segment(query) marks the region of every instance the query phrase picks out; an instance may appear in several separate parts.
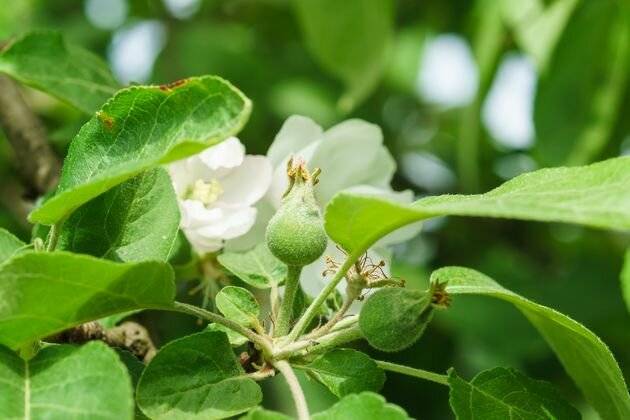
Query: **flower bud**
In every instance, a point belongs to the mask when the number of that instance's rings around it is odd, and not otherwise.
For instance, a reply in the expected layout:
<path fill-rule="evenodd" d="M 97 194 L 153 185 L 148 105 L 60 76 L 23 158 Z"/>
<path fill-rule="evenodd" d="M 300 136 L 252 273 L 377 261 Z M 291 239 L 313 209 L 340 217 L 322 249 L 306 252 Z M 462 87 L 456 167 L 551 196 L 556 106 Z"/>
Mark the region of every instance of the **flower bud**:
<path fill-rule="evenodd" d="M 292 158 L 288 165 L 289 187 L 285 194 L 280 208 L 270 221 L 267 227 L 266 234 L 267 245 L 272 253 L 285 264 L 293 266 L 304 266 L 313 262 L 323 254 L 327 244 L 327 239 L 319 209 L 314 197 L 313 188 L 317 183 L 318 169 L 311 175 L 303 162 L 299 162 L 294 166 Z"/>

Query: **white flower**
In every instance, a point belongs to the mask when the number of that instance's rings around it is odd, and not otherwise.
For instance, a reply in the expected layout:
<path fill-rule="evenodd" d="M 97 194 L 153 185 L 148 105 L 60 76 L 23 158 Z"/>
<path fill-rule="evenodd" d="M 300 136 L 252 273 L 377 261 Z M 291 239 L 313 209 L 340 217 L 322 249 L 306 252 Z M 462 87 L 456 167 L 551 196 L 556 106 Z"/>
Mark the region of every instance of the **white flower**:
<path fill-rule="evenodd" d="M 181 214 L 180 227 L 195 250 L 202 254 L 216 251 L 222 248 L 225 240 L 236 238 L 247 233 L 255 223 L 257 211 L 253 206 L 265 195 L 271 183 L 272 167 L 269 159 L 264 156 L 245 155 L 245 149 L 237 137 L 232 137 L 214 146 L 209 148 L 197 155 L 171 164 L 168 169 L 177 195 Z"/>
<path fill-rule="evenodd" d="M 303 158 L 310 169 L 321 168 L 320 180 L 315 190 L 316 198 L 322 210 L 334 195 L 341 190 L 351 190 L 372 194 L 396 201 L 410 202 L 414 199 L 412 191 L 396 192 L 391 189 L 390 183 L 396 168 L 394 159 L 383 144 L 383 135 L 379 126 L 357 119 L 353 119 L 342 122 L 325 131 L 311 119 L 300 116 L 291 116 L 285 122 L 268 151 L 267 155 L 274 167 L 272 184 L 265 198 L 257 206 L 259 214 L 256 224 L 247 236 L 228 243 L 228 247 L 235 249 L 244 249 L 264 240 L 264 232 L 268 221 L 279 206 L 288 182 L 286 172 L 287 161 L 292 156 Z M 304 291 L 312 296 L 323 288 L 328 280 L 323 278 L 321 274 L 324 269 L 324 259 L 303 268 L 301 280 Z M 371 255 L 376 261 L 390 254 L 384 245 L 405 241 L 418 233 L 418 226 L 413 226 L 388 236 L 379 242 Z M 334 244 L 330 243 L 324 255 L 338 256 Z"/>

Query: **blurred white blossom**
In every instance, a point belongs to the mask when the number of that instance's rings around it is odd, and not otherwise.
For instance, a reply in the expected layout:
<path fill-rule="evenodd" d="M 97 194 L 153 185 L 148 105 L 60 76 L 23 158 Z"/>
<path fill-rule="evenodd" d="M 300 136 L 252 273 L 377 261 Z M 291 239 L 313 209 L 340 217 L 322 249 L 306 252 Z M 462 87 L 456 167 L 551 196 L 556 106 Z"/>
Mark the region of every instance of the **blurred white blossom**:
<path fill-rule="evenodd" d="M 264 199 L 257 206 L 259 213 L 256 224 L 248 234 L 238 240 L 229 242 L 227 246 L 233 249 L 243 249 L 264 241 L 264 233 L 268 221 L 280 205 L 282 195 L 286 189 L 288 182 L 286 172 L 287 161 L 292 156 L 303 158 L 310 169 L 321 168 L 320 183 L 315 188 L 316 199 L 322 210 L 336 193 L 342 190 L 349 190 L 376 195 L 402 202 L 410 202 L 414 199 L 412 191 L 396 192 L 391 189 L 390 183 L 396 168 L 394 159 L 383 144 L 383 135 L 379 126 L 357 119 L 353 119 L 342 122 L 325 131 L 311 119 L 301 116 L 291 116 L 286 120 L 269 149 L 267 155 L 274 169 L 271 186 Z M 323 258 L 303 268 L 301 282 L 306 293 L 313 295 L 323 288 L 327 280 L 321 276 L 325 267 Z M 379 259 L 388 254 L 385 245 L 405 240 L 417 233 L 419 227 L 413 226 L 390 235 L 378 243 L 379 247 L 374 249 L 373 259 Z M 336 248 L 330 243 L 324 255 L 336 255 Z"/>
<path fill-rule="evenodd" d="M 255 223 L 257 211 L 253 206 L 265 195 L 271 183 L 272 167 L 268 159 L 264 156 L 245 155 L 245 149 L 237 137 L 232 137 L 194 156 L 169 165 L 169 171 L 178 199 L 181 215 L 180 227 L 195 250 L 202 254 L 216 251 L 222 248 L 225 240 L 236 238 L 248 232 Z"/>

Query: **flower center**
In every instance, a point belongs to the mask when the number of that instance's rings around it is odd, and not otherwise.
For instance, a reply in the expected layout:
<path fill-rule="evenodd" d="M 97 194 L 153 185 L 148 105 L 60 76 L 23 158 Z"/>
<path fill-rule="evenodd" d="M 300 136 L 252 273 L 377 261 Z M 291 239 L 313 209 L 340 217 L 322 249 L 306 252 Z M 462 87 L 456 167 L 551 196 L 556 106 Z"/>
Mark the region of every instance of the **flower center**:
<path fill-rule="evenodd" d="M 207 206 L 215 202 L 221 195 L 224 191 L 220 183 L 216 179 L 212 179 L 210 182 L 206 182 L 200 179 L 198 179 L 193 185 L 189 187 L 184 195 L 184 198 L 193 200 L 200 201 Z"/>

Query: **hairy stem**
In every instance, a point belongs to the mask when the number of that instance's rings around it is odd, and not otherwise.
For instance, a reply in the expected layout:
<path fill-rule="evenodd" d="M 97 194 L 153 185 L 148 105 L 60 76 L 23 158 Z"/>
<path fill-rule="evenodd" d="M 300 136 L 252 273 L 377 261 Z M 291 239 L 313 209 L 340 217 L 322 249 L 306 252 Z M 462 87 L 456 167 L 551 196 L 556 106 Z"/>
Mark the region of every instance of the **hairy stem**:
<path fill-rule="evenodd" d="M 225 318 L 224 317 L 196 306 L 176 301 L 171 307 L 165 307 L 160 309 L 171 310 L 189 314 L 224 326 L 231 329 L 241 335 L 247 338 L 252 342 L 258 345 L 264 353 L 268 355 L 272 353 L 271 344 L 263 337 L 235 322 Z"/>
<path fill-rule="evenodd" d="M 276 283 L 272 283 L 271 287 L 269 299 L 270 299 L 271 317 L 272 322 L 270 323 L 269 334 L 273 334 L 275 327 L 274 323 L 278 316 L 278 312 L 280 303 L 278 287 Z"/>
<path fill-rule="evenodd" d="M 52 225 L 49 232 L 47 241 L 46 250 L 48 252 L 54 251 L 57 245 L 57 244 L 59 237 L 61 225 L 64 222 L 59 222 L 57 223 Z"/>
<path fill-rule="evenodd" d="M 332 330 L 333 327 L 341 320 L 342 320 L 346 312 L 347 312 L 354 301 L 355 300 L 347 297 L 341 308 L 333 315 L 326 324 L 319 328 L 313 331 L 309 334 L 304 337 L 304 339 L 315 339 L 322 336 Z"/>
<path fill-rule="evenodd" d="M 443 385 L 449 386 L 448 381 L 448 376 L 424 370 L 413 368 L 406 366 L 388 362 L 384 361 L 376 361 L 377 366 L 381 369 L 406 375 L 430 381 Z"/>
<path fill-rule="evenodd" d="M 348 327 L 331 332 L 323 336 L 316 340 L 312 339 L 306 339 L 294 342 L 283 347 L 278 351 L 273 354 L 274 359 L 284 359 L 296 356 L 302 356 L 308 354 L 320 353 L 343 344 L 362 338 L 363 336 L 357 323 Z"/>
<path fill-rule="evenodd" d="M 285 284 L 285 289 L 284 298 L 282 301 L 274 332 L 274 336 L 281 336 L 286 335 L 289 331 L 292 319 L 295 297 L 300 286 L 299 284 L 300 274 L 302 270 L 302 266 L 288 266 L 288 272 Z"/>
<path fill-rule="evenodd" d="M 294 400 L 299 420 L 308 420 L 310 417 L 304 393 L 294 372 L 289 363 L 283 360 L 274 362 L 274 366 L 282 373 L 288 385 Z"/>
<path fill-rule="evenodd" d="M 7 76 L 0 75 L 0 123 L 16 155 L 16 162 L 19 162 L 19 172 L 29 188 L 37 194 L 41 194 L 51 189 L 56 183 L 60 172 L 61 164 L 59 159 L 54 153 L 47 140 L 43 124 L 39 119 L 30 109 L 24 100 L 16 83 Z"/>
<path fill-rule="evenodd" d="M 327 298 L 335 289 L 338 284 L 344 277 L 346 273 L 358 258 L 359 257 L 353 254 L 348 256 L 344 263 L 335 274 L 333 278 L 320 293 L 310 305 L 291 331 L 288 337 L 288 341 L 291 342 L 295 341 L 300 334 L 305 330 L 316 314 L 320 306 L 324 303 Z"/>

